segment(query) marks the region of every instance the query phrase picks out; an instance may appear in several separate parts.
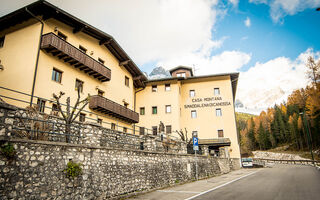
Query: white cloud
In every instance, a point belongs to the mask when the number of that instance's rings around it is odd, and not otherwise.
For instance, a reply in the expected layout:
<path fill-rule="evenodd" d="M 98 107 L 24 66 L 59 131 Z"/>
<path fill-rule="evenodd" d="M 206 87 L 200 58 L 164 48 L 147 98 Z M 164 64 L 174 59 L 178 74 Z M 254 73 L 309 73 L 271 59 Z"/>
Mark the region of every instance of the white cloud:
<path fill-rule="evenodd" d="M 179 57 L 174 58 L 157 63 L 157 66 L 161 66 L 167 69 L 170 69 L 179 65 L 183 65 L 193 67 L 195 68 L 195 74 L 198 75 L 214 74 L 219 73 L 232 72 L 239 71 L 241 67 L 248 63 L 251 59 L 251 55 L 243 52 L 237 51 L 225 51 L 220 54 L 212 56 L 207 56 L 201 53 L 192 53 Z"/>
<path fill-rule="evenodd" d="M 305 74 L 306 70 L 305 64 L 309 56 L 313 56 L 316 58 L 320 58 L 320 52 L 314 52 L 311 48 L 302 53 L 294 60 L 284 57 L 279 57 L 264 63 L 257 63 L 246 72 L 242 72 L 240 75 L 237 96 L 245 106 L 251 109 L 257 109 L 261 110 L 274 105 L 276 103 L 280 103 L 286 100 L 288 96 L 293 90 L 305 87 L 308 82 Z"/>
<path fill-rule="evenodd" d="M 244 23 L 246 27 L 250 27 L 251 25 L 251 21 L 249 17 L 247 17 L 245 21 L 244 22 Z"/>
<path fill-rule="evenodd" d="M 301 12 L 306 9 L 313 9 L 319 6 L 320 6 L 320 0 L 268 0 L 250 0 L 251 3 L 260 4 L 262 3 L 270 6 L 270 14 L 273 21 L 277 23 L 279 22 L 281 23 L 283 22 L 283 18 L 288 15 L 294 15 L 299 12 Z"/>
<path fill-rule="evenodd" d="M 235 7 L 237 7 L 239 2 L 239 0 L 229 0 L 230 3 Z"/>

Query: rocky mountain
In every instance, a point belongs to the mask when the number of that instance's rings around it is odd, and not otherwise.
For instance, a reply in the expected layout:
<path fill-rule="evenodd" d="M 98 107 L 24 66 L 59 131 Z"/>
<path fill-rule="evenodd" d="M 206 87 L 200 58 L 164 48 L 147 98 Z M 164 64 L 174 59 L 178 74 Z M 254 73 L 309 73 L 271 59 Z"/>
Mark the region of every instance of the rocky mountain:
<path fill-rule="evenodd" d="M 171 77 L 170 72 L 166 70 L 163 67 L 159 66 L 161 67 L 157 67 L 153 69 L 151 73 L 150 73 L 148 77 L 149 79 L 153 79 L 166 78 Z"/>

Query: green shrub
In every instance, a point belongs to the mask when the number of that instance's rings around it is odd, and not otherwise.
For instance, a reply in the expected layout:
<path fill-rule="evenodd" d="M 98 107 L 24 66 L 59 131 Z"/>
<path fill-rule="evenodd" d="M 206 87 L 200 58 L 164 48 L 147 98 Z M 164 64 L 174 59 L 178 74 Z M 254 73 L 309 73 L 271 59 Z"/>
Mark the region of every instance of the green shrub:
<path fill-rule="evenodd" d="M 75 179 L 74 178 L 79 176 L 82 172 L 81 163 L 76 163 L 72 161 L 69 161 L 67 164 L 67 168 L 63 171 L 65 172 L 67 177 L 71 178 Z"/>
<path fill-rule="evenodd" d="M 14 147 L 11 143 L 5 143 L 5 144 L 1 146 L 1 153 L 6 157 L 9 159 L 11 159 L 15 157 L 16 153 L 16 151 Z"/>

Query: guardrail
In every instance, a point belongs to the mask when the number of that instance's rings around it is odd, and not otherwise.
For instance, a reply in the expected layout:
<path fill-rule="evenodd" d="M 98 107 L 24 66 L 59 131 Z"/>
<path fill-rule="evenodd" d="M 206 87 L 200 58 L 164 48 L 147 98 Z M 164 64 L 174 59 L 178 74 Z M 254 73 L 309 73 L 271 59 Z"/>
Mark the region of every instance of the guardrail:
<path fill-rule="evenodd" d="M 308 164 L 316 165 L 320 165 L 320 161 L 312 160 L 287 160 L 271 159 L 267 159 L 257 158 L 252 159 L 255 161 L 262 161 L 270 163 L 283 164 L 295 164 L 310 165 Z"/>

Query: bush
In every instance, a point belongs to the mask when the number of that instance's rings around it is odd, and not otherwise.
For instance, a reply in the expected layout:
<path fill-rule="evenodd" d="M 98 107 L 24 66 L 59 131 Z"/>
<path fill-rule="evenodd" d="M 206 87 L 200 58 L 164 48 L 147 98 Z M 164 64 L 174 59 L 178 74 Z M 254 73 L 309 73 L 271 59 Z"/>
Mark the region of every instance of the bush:
<path fill-rule="evenodd" d="M 14 147 L 11 143 L 5 143 L 5 144 L 1 146 L 1 152 L 6 158 L 11 159 L 15 157 L 16 153 L 16 151 Z"/>
<path fill-rule="evenodd" d="M 70 178 L 75 179 L 73 178 L 77 177 L 82 174 L 82 172 L 81 163 L 76 163 L 72 161 L 69 161 L 67 164 L 67 168 L 63 171 L 65 172 L 67 177 Z"/>

